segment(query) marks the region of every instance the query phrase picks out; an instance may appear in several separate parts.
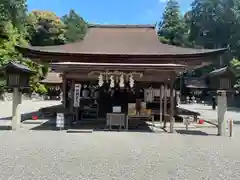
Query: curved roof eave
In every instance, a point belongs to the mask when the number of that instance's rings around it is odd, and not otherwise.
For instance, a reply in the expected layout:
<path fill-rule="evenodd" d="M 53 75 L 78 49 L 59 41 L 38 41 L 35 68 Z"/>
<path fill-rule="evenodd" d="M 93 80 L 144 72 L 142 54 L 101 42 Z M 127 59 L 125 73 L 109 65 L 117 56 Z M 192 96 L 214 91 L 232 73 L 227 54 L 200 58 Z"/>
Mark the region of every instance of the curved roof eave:
<path fill-rule="evenodd" d="M 92 56 L 97 55 L 102 56 L 100 55 L 107 56 L 142 56 L 151 57 L 149 56 L 156 57 L 162 56 L 167 57 L 173 57 L 175 56 L 179 57 L 196 56 L 200 56 L 209 55 L 217 53 L 217 54 L 226 52 L 228 49 L 229 48 L 211 49 L 202 49 L 200 52 L 200 49 L 196 49 L 196 51 L 197 52 L 193 52 L 195 49 L 189 48 L 182 48 L 185 49 L 190 49 L 189 53 L 110 53 L 104 52 L 106 53 L 98 52 L 74 52 L 68 51 L 70 52 L 64 51 L 47 51 L 45 46 L 44 49 L 41 47 L 34 47 L 32 46 L 28 47 L 24 47 L 16 46 L 16 48 L 25 54 L 38 55 L 48 55 L 52 56 L 57 55 L 65 55 L 69 56 L 74 55 L 81 55 Z M 176 48 L 180 48 L 182 47 L 178 47 Z"/>

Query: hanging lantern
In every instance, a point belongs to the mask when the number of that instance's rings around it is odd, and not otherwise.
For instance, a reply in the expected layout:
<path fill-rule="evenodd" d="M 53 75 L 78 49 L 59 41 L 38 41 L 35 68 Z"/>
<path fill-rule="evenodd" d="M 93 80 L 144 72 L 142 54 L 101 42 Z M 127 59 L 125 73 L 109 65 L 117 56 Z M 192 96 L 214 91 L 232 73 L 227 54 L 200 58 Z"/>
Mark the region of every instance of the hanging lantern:
<path fill-rule="evenodd" d="M 103 79 L 103 75 L 101 73 L 100 76 L 97 78 L 99 79 L 98 84 L 101 88 L 102 87 L 104 82 Z"/>
<path fill-rule="evenodd" d="M 120 77 L 120 81 L 119 85 L 122 89 L 124 86 L 124 76 L 123 73 Z"/>
<path fill-rule="evenodd" d="M 110 87 L 113 88 L 114 88 L 115 85 L 114 78 L 113 76 L 110 76 Z"/>
<path fill-rule="evenodd" d="M 133 75 L 130 75 L 129 80 L 130 87 L 133 88 L 134 86 L 134 82 Z"/>

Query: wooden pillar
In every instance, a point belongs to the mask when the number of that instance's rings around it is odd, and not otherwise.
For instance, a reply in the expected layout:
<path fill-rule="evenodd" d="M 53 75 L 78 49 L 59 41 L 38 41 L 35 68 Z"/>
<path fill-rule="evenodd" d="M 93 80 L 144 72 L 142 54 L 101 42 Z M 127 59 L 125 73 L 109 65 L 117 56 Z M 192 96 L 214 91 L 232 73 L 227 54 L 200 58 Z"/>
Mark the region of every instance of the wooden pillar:
<path fill-rule="evenodd" d="M 64 73 L 63 75 L 62 73 L 62 81 L 63 79 L 62 84 L 62 99 L 63 107 L 66 108 L 67 96 L 66 88 L 67 84 L 66 78 Z"/>
<path fill-rule="evenodd" d="M 162 117 L 163 113 L 163 105 L 162 101 L 163 103 L 164 91 L 164 87 L 162 84 L 160 87 L 160 124 L 161 126 L 163 119 L 163 115 Z"/>
<path fill-rule="evenodd" d="M 170 90 L 170 133 L 174 133 L 174 126 L 175 120 L 174 116 L 175 102 L 175 91 L 173 85 L 173 83 L 171 83 Z"/>
<path fill-rule="evenodd" d="M 70 87 L 71 95 L 70 108 L 70 112 L 72 112 L 73 114 L 74 110 L 74 92 L 75 84 L 74 80 L 71 80 L 71 89 Z"/>
<path fill-rule="evenodd" d="M 166 114 L 167 116 L 167 88 L 168 88 L 166 83 L 165 82 L 164 89 L 164 99 L 163 97 L 164 103 L 164 123 L 163 128 L 166 128 L 167 118 Z"/>

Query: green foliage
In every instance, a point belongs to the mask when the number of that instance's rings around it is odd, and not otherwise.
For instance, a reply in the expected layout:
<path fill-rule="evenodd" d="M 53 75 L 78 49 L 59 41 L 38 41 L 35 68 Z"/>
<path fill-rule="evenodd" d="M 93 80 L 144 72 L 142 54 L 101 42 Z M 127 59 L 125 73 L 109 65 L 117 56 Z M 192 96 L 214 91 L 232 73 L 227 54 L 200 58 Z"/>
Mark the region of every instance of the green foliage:
<path fill-rule="evenodd" d="M 40 84 L 40 81 L 45 78 L 47 74 L 49 71 L 49 67 L 46 65 L 41 65 L 34 62 L 30 60 L 25 60 L 24 64 L 28 66 L 30 68 L 36 72 L 30 79 L 30 84 L 31 90 L 32 92 L 41 93 L 43 88 L 44 87 L 41 87 L 45 85 Z"/>
<path fill-rule="evenodd" d="M 27 0 L 1 0 L 0 3 L 0 22 L 8 21 L 12 23 L 14 27 L 21 31 L 25 33 L 26 32 L 24 28 L 25 24 L 26 15 L 27 11 Z"/>
<path fill-rule="evenodd" d="M 23 57 L 15 48 L 17 45 L 22 46 L 28 46 L 29 43 L 36 46 L 57 45 L 63 44 L 67 42 L 72 42 L 83 39 L 84 35 L 85 35 L 87 26 L 85 22 L 81 17 L 76 14 L 74 10 L 71 10 L 68 15 L 65 15 L 62 19 L 57 17 L 55 13 L 46 11 L 34 11 L 27 14 L 27 9 L 26 0 L 0 0 L 0 67 L 2 67 L 11 61 L 15 61 L 22 64 L 26 65 L 36 72 L 36 74 L 30 78 L 30 82 L 31 90 L 42 94 L 46 93 L 47 89 L 42 85 L 39 82 L 46 77 L 46 75 L 50 68 L 46 65 L 41 65 L 34 62 L 29 59 Z M 0 92 L 5 86 L 5 81 L 1 75 L 0 84 Z"/>
<path fill-rule="evenodd" d="M 235 88 L 238 88 L 239 90 L 240 86 L 240 61 L 238 59 L 234 58 L 230 63 L 230 67 L 231 67 L 235 74 L 237 79 L 235 84 Z"/>
<path fill-rule="evenodd" d="M 27 19 L 28 24 L 27 27 L 29 34 L 30 38 L 29 38 L 32 45 L 39 46 L 57 45 L 64 44 L 66 39 L 65 36 L 65 26 L 64 24 L 59 17 L 57 17 L 55 13 L 46 11 L 34 11 L 29 14 L 29 15 Z"/>
<path fill-rule="evenodd" d="M 45 94 L 47 94 L 48 90 L 46 88 L 43 84 L 40 84 L 40 85 L 37 92 L 38 93 L 42 95 Z"/>
<path fill-rule="evenodd" d="M 205 48 L 221 48 L 230 47 L 233 56 L 238 58 L 240 55 L 240 40 L 239 42 L 240 36 L 240 0 L 195 0 L 192 4 L 192 10 L 186 13 L 185 18 L 189 27 L 189 38 L 192 44 L 196 44 L 201 46 Z M 213 64 L 208 67 L 202 68 L 197 72 L 201 71 L 200 75 L 207 72 L 211 69 L 215 69 L 220 68 L 221 64 L 216 62 L 213 58 Z M 230 63 L 230 56 L 224 56 L 222 60 L 224 66 L 237 62 L 234 60 Z M 220 62 L 220 60 L 217 61 Z"/>
<path fill-rule="evenodd" d="M 20 34 L 19 30 L 13 26 L 11 22 L 3 22 L 4 24 L 3 28 L 3 32 L 6 37 L 6 38 L 1 39 L 0 48 L 0 66 L 6 65 L 8 62 L 13 60 L 16 61 L 20 61 L 24 59 L 21 54 L 16 51 L 15 48 L 16 45 L 26 46 L 27 45 L 27 41 L 24 38 L 22 34 Z"/>
<path fill-rule="evenodd" d="M 67 42 L 74 42 L 83 39 L 86 33 L 87 27 L 87 25 L 83 18 L 81 17 L 72 9 L 73 10 L 70 10 L 69 14 L 62 17 L 62 20 L 66 27 L 66 32 L 65 34 Z"/>
<path fill-rule="evenodd" d="M 6 80 L 2 77 L 0 77 L 0 95 L 3 93 L 6 85 Z M 0 76 L 1 76 L 1 75 L 0 74 Z"/>
<path fill-rule="evenodd" d="M 181 15 L 180 11 L 180 7 L 178 1 L 174 0 L 169 0 L 166 5 L 163 15 L 163 19 L 160 23 L 159 25 L 159 29 L 158 33 L 160 37 L 161 38 L 159 38 L 161 42 L 173 45 L 184 46 L 186 45 L 188 29 L 187 30 L 187 25 L 184 20 L 184 19 Z"/>
<path fill-rule="evenodd" d="M 230 66 L 232 68 L 238 78 L 240 75 L 240 61 L 238 59 L 234 58 L 232 61 L 231 59 Z"/>
<path fill-rule="evenodd" d="M 236 56 L 240 52 L 236 52 L 236 49 L 238 49 L 240 44 L 239 43 L 240 34 L 239 30 L 240 26 L 240 0 L 226 0 L 228 1 L 220 0 L 195 0 L 192 5 L 191 18 L 191 24 L 190 28 L 191 32 L 190 36 L 191 40 L 197 41 L 195 42 L 207 48 L 220 48 L 230 46 Z"/>

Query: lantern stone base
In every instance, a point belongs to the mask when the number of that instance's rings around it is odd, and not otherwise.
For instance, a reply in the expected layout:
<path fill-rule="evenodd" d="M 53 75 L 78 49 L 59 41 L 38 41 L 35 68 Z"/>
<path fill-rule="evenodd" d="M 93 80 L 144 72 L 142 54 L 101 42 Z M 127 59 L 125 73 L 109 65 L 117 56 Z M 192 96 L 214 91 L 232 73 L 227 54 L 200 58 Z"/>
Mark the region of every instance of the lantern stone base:
<path fill-rule="evenodd" d="M 12 120 L 11 127 L 12 125 L 12 130 L 16 131 L 17 130 L 20 128 L 21 118 L 20 108 L 21 102 L 21 93 L 19 92 L 19 88 L 14 88 L 13 90 L 13 94 L 12 109 Z"/>
<path fill-rule="evenodd" d="M 220 90 L 216 93 L 218 94 L 217 98 L 218 110 L 217 112 L 218 116 L 218 135 L 221 136 L 226 136 L 226 122 L 227 122 L 225 118 L 225 114 L 227 110 L 227 104 L 226 91 Z"/>

